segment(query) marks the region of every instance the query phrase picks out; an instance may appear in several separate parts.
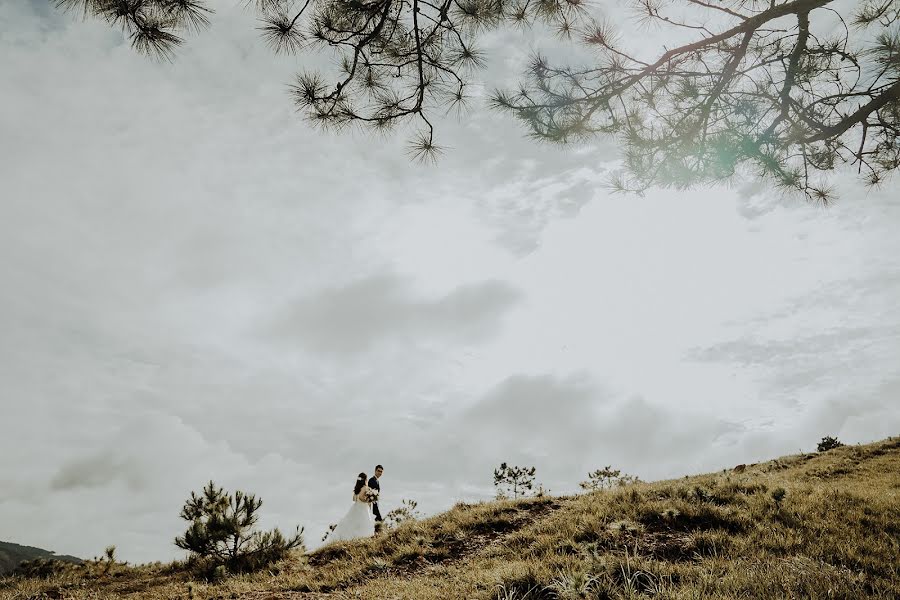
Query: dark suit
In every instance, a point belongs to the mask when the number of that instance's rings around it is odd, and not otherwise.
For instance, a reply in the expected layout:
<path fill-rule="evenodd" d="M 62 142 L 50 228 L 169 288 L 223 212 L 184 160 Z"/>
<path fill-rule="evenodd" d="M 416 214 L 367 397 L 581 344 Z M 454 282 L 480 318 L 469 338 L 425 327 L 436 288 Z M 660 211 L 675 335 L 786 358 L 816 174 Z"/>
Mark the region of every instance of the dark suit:
<path fill-rule="evenodd" d="M 368 487 L 376 490 L 380 492 L 380 485 L 378 479 L 373 475 L 368 482 Z M 380 522 L 383 520 L 379 508 L 377 501 L 372 506 L 373 513 L 375 517 L 375 522 Z"/>

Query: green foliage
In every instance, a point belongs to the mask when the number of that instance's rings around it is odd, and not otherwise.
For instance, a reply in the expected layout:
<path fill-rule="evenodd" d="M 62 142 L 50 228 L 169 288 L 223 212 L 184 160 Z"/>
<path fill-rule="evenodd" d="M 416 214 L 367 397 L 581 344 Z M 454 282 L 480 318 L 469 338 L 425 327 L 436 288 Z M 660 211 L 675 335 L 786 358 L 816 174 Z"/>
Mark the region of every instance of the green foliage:
<path fill-rule="evenodd" d="M 111 545 L 106 547 L 104 551 L 104 556 L 100 559 L 104 566 L 104 573 L 107 574 L 111 572 L 117 563 L 115 556 L 116 549 L 116 545 Z"/>
<path fill-rule="evenodd" d="M 847 27 L 830 5 L 835 0 L 774 0 L 765 6 L 755 0 L 736 0 L 728 4 L 691 1 L 688 10 L 681 10 L 678 2 L 663 0 L 633 0 L 634 9 L 645 22 L 666 29 L 695 33 L 682 46 L 661 49 L 655 58 L 634 52 L 610 24 L 593 24 L 583 40 L 599 52 L 596 63 L 585 68 L 554 64 L 538 55 L 531 64 L 528 83 L 514 92 L 495 91 L 493 105 L 518 117 L 539 138 L 561 143 L 605 134 L 621 141 L 626 167 L 611 181 L 612 190 L 642 192 L 652 186 L 683 188 L 728 180 L 739 171 L 771 180 L 782 189 L 801 192 L 811 200 L 827 204 L 835 195 L 823 176 L 845 162 L 856 166 L 867 184 L 876 185 L 900 166 L 900 76 L 897 29 L 900 14 L 893 0 L 865 0 L 858 3 L 853 30 Z M 772 36 L 771 22 L 786 23 L 784 35 Z M 645 50 L 644 39 L 632 45 Z"/>
<path fill-rule="evenodd" d="M 52 0 L 57 7 L 78 12 L 85 16 L 99 17 L 115 27 L 122 29 L 129 36 L 133 48 L 142 53 L 169 60 L 173 59 L 175 49 L 185 41 L 181 36 L 184 32 L 197 31 L 204 29 L 209 25 L 208 16 L 212 11 L 205 7 L 203 0 Z"/>
<path fill-rule="evenodd" d="M 626 474 L 622 474 L 620 469 L 612 469 L 611 465 L 607 465 L 602 469 L 598 469 L 588 474 L 588 479 L 579 483 L 580 487 L 585 490 L 592 491 L 610 489 L 615 486 L 622 487 L 641 481 L 638 477 Z"/>
<path fill-rule="evenodd" d="M 734 0 L 728 3 L 664 0 L 628 0 L 641 22 L 687 37 L 680 46 L 659 49 L 655 58 L 646 54 L 648 38 L 623 39 L 610 22 L 599 22 L 586 13 L 584 0 L 305 0 L 250 0 L 257 10 L 262 38 L 277 53 L 294 53 L 309 49 L 327 49 L 336 55 L 337 73 L 302 72 L 292 87 L 293 99 L 312 123 L 338 129 L 356 123 L 384 133 L 400 122 L 417 124 L 408 151 L 418 159 L 433 159 L 442 151 L 434 136 L 433 114 L 459 109 L 471 98 L 472 73 L 486 64 L 479 45 L 485 33 L 505 25 L 522 26 L 541 24 L 596 51 L 594 62 L 585 66 L 555 65 L 538 54 L 528 67 L 524 82 L 512 91 L 497 90 L 490 99 L 495 108 L 512 113 L 538 138 L 559 143 L 605 135 L 619 140 L 625 168 L 610 182 L 614 190 L 642 192 L 652 186 L 683 188 L 728 180 L 740 171 L 771 180 L 782 189 L 799 192 L 815 202 L 830 202 L 835 195 L 824 176 L 844 163 L 855 165 L 865 182 L 876 186 L 900 166 L 900 11 L 895 0 L 860 0 L 846 19 L 837 13 L 837 0 Z M 168 60 L 184 41 L 182 34 L 203 29 L 209 24 L 206 0 L 54 0 L 57 6 L 98 18 L 126 31 L 135 50 Z"/>
<path fill-rule="evenodd" d="M 498 498 L 504 498 L 508 497 L 517 498 L 525 496 L 533 489 L 536 470 L 535 466 L 529 467 L 509 466 L 506 462 L 502 462 L 500 467 L 494 470 L 493 476 Z"/>
<path fill-rule="evenodd" d="M 33 559 L 24 561 L 12 570 L 12 574 L 17 577 L 45 579 L 57 575 L 64 573 L 72 567 L 73 564 L 51 558 L 35 558 Z"/>
<path fill-rule="evenodd" d="M 417 501 L 410 499 L 402 499 L 401 506 L 392 510 L 385 515 L 384 521 L 389 528 L 397 527 L 401 523 L 418 520 L 421 516 L 417 509 Z"/>
<path fill-rule="evenodd" d="M 355 0 L 248 0 L 257 9 L 262 40 L 276 53 L 289 54 L 311 49 L 331 51 L 337 66 L 334 73 L 301 72 L 291 89 L 295 102 L 311 122 L 322 127 L 341 128 L 351 124 L 365 125 L 377 132 L 386 132 L 399 123 L 414 123 L 417 129 L 409 143 L 409 153 L 417 159 L 433 159 L 441 150 L 434 140 L 433 115 L 463 108 L 477 88 L 471 74 L 485 65 L 484 55 L 479 46 L 483 34 L 506 23 L 524 25 L 541 22 L 568 36 L 584 17 L 583 0 L 436 0 L 374 0 L 366 3 Z M 206 0 L 55 0 L 56 6 L 105 20 L 126 33 L 136 51 L 170 61 L 184 41 L 184 33 L 206 29 L 210 12 Z"/>
<path fill-rule="evenodd" d="M 191 523 L 183 536 L 176 537 L 175 543 L 178 547 L 189 551 L 207 569 L 221 566 L 232 572 L 251 572 L 267 566 L 288 556 L 291 550 L 303 548 L 302 528 L 298 528 L 294 536 L 286 539 L 277 528 L 266 532 L 252 531 L 259 518 L 258 511 L 262 504 L 262 500 L 239 490 L 230 495 L 210 481 L 199 495 L 193 492 L 181 511 L 181 518 Z"/>
<path fill-rule="evenodd" d="M 845 446 L 836 437 L 828 436 L 824 436 L 817 446 L 817 452 L 824 452 L 840 447 Z"/>
<path fill-rule="evenodd" d="M 58 557 L 51 554 L 22 562 L 12 571 L 13 575 L 18 577 L 47 579 L 52 577 L 75 574 L 90 575 L 96 577 L 115 576 L 117 567 L 126 567 L 127 563 L 117 561 L 115 556 L 116 546 L 110 545 L 105 548 L 103 554 L 84 561 L 70 557 Z"/>
<path fill-rule="evenodd" d="M 249 0 L 257 9 L 262 37 L 275 53 L 294 53 L 309 49 L 327 49 L 336 55 L 337 73 L 302 72 L 291 89 L 295 102 L 313 124 L 338 129 L 357 123 L 385 133 L 399 123 L 417 124 L 408 151 L 418 159 L 433 159 L 442 151 L 434 136 L 433 114 L 460 109 L 471 97 L 472 73 L 486 65 L 479 43 L 485 32 L 507 25 L 543 24 L 597 52 L 594 62 L 585 66 L 554 65 L 538 54 L 528 67 L 524 82 L 513 91 L 494 91 L 491 104 L 518 117 L 536 138 L 558 142 L 605 136 L 616 138 L 623 150 L 624 168 L 611 182 L 613 190 L 642 192 L 652 186 L 683 188 L 726 181 L 740 171 L 768 179 L 784 190 L 798 191 L 813 201 L 827 203 L 835 196 L 824 175 L 845 163 L 855 165 L 866 184 L 879 185 L 900 166 L 900 13 L 895 0 L 860 0 L 846 20 L 837 14 L 837 0 L 734 0 L 726 4 L 697 1 L 629 0 L 639 21 L 688 37 L 680 47 L 660 48 L 655 58 L 646 54 L 648 39 L 624 40 L 609 22 L 598 22 L 586 13 L 584 0 L 377 0 Z M 183 42 L 183 33 L 202 30 L 209 24 L 206 0 L 54 0 L 57 6 L 104 20 L 125 31 L 137 51 L 168 60 Z M 631 51 L 629 40 L 642 51 Z"/>
<path fill-rule="evenodd" d="M 70 563 L 79 564 L 83 562 L 80 558 L 64 555 L 58 555 L 53 552 L 34 547 L 5 542 L 0 541 L 0 576 L 11 572 L 18 566 L 25 562 L 37 559 L 44 559 L 50 561 L 59 561 Z"/>

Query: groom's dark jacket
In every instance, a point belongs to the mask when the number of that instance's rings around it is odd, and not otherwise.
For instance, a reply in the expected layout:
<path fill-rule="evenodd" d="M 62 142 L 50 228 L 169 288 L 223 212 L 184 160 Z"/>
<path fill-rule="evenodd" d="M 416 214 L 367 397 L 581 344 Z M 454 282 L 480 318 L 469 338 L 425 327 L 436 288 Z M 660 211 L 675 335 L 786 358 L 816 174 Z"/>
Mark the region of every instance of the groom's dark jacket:
<path fill-rule="evenodd" d="M 368 487 L 379 491 L 380 494 L 380 485 L 378 479 L 373 475 L 368 482 Z M 377 502 L 374 502 L 372 508 L 374 516 L 376 521 L 383 521 L 382 516 L 380 512 L 379 507 Z"/>

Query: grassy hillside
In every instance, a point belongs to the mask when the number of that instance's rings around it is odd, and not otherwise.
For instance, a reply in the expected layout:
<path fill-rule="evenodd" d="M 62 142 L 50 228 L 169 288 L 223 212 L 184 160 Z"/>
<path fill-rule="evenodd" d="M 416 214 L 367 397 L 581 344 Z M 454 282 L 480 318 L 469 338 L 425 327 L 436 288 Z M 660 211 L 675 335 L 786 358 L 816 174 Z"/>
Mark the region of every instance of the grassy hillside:
<path fill-rule="evenodd" d="M 444 514 L 405 526 L 374 539 L 336 545 L 284 562 L 270 572 L 231 578 L 216 584 L 193 581 L 179 565 L 106 568 L 81 567 L 46 579 L 9 579 L 0 581 L 0 596 L 10 598 L 237 598 L 247 600 L 362 599 L 482 600 L 767 598 L 900 598 L 900 439 L 895 438 L 870 445 L 838 448 L 824 453 L 792 456 L 749 466 L 740 472 L 728 471 L 576 496 L 461 505 Z"/>
<path fill-rule="evenodd" d="M 77 563 L 81 562 L 79 558 L 63 555 L 56 555 L 52 552 L 38 548 L 0 541 L 0 575 L 11 572 L 16 566 L 25 561 L 37 559 L 53 559 L 66 562 Z"/>

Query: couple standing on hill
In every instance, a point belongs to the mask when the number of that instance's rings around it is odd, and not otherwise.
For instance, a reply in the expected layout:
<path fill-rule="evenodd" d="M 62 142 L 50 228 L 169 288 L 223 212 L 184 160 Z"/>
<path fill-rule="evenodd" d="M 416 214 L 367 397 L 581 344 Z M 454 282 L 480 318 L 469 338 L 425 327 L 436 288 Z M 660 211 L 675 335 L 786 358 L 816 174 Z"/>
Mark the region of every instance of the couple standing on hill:
<path fill-rule="evenodd" d="M 329 543 L 363 537 L 372 537 L 383 520 L 377 503 L 380 493 L 380 485 L 379 480 L 383 473 L 383 466 L 379 464 L 375 468 L 374 475 L 367 480 L 367 476 L 364 472 L 359 474 L 356 480 L 353 491 L 353 504 L 345 516 L 341 519 L 328 537 Z"/>

